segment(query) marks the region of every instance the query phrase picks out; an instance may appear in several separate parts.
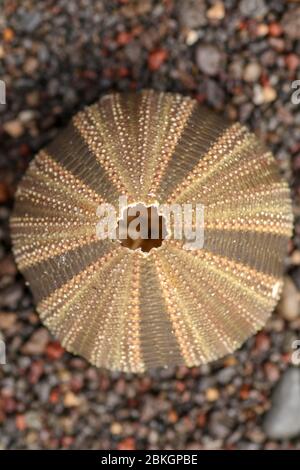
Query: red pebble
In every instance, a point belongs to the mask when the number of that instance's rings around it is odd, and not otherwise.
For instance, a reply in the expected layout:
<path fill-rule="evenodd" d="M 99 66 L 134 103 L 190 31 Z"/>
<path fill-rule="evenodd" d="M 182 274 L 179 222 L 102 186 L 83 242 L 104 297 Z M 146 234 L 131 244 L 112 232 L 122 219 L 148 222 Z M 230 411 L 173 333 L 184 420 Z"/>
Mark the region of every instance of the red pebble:
<path fill-rule="evenodd" d="M 51 404 L 56 404 L 59 400 L 59 390 L 58 388 L 55 388 L 50 392 L 49 401 Z"/>
<path fill-rule="evenodd" d="M 74 437 L 70 436 L 63 436 L 61 442 L 63 448 L 69 448 L 72 444 L 74 441 Z"/>
<path fill-rule="evenodd" d="M 239 395 L 242 400 L 247 400 L 249 397 L 250 393 L 249 389 L 249 385 L 245 384 L 240 388 L 240 390 Z"/>
<path fill-rule="evenodd" d="M 129 437 L 120 442 L 117 447 L 118 450 L 135 450 L 135 442 L 133 438 Z"/>
<path fill-rule="evenodd" d="M 61 344 L 57 341 L 53 341 L 48 344 L 46 348 L 46 353 L 49 359 L 55 360 L 60 358 L 64 353 L 65 352 L 64 348 L 62 348 Z"/>
<path fill-rule="evenodd" d="M 155 71 L 158 70 L 165 61 L 167 59 L 168 55 L 167 51 L 163 49 L 159 49 L 154 51 L 153 51 L 149 54 L 148 61 L 148 67 L 151 71 Z"/>
<path fill-rule="evenodd" d="M 116 40 L 118 45 L 123 46 L 128 44 L 132 39 L 132 34 L 124 31 L 125 32 L 120 32 L 117 36 Z"/>
<path fill-rule="evenodd" d="M 16 426 L 19 431 L 24 431 L 26 428 L 26 423 L 25 416 L 21 414 L 16 416 Z"/>
<path fill-rule="evenodd" d="M 283 30 L 280 24 L 275 22 L 274 22 L 269 25 L 269 34 L 274 37 L 282 36 Z"/>

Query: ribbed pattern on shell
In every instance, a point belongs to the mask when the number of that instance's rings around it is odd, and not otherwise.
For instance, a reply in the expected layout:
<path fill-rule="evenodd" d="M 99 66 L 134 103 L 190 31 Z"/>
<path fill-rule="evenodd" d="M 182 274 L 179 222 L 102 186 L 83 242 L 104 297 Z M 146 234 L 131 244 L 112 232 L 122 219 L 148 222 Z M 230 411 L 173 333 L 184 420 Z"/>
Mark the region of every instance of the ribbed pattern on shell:
<path fill-rule="evenodd" d="M 283 259 L 292 228 L 292 217 L 289 189 L 279 175 L 274 158 L 246 128 L 238 124 L 231 125 L 190 98 L 174 94 L 146 91 L 136 94 L 111 94 L 76 115 L 68 127 L 32 161 L 18 188 L 11 226 L 15 257 L 33 292 L 41 319 L 60 340 L 67 350 L 82 355 L 95 365 L 118 370 L 141 372 L 150 367 L 177 364 L 198 365 L 215 359 L 233 351 L 264 324 L 279 299 Z M 165 240 L 161 248 L 152 250 L 148 255 L 122 247 L 118 242 L 96 238 L 97 206 L 105 201 L 117 206 L 119 195 L 126 195 L 129 203 L 142 202 L 146 205 L 169 203 L 200 203 L 205 206 L 204 249 L 188 251 L 183 246 L 183 241 Z"/>

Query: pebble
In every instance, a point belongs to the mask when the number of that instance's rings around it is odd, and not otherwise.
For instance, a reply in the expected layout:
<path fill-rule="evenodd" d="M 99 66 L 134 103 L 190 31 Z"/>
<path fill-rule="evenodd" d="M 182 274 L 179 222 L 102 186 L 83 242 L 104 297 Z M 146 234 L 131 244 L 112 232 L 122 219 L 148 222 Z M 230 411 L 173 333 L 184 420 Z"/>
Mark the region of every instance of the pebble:
<path fill-rule="evenodd" d="M 24 110 L 20 112 L 18 116 L 18 120 L 23 124 L 25 125 L 31 121 L 35 118 L 35 112 L 32 110 Z"/>
<path fill-rule="evenodd" d="M 212 20 L 221 20 L 224 18 L 225 14 L 225 8 L 223 2 L 216 2 L 212 7 L 207 10 L 207 18 L 211 19 Z"/>
<path fill-rule="evenodd" d="M 287 370 L 284 374 L 280 382 L 275 389 L 272 400 L 272 404 L 271 408 L 264 418 L 263 427 L 268 437 L 272 439 L 289 439 L 300 435 L 300 368 L 293 367 Z"/>
<path fill-rule="evenodd" d="M 242 14 L 243 15 L 255 18 L 259 18 L 264 17 L 267 12 L 267 7 L 264 0 L 241 0 L 239 3 L 239 7 Z"/>
<path fill-rule="evenodd" d="M 0 330 L 8 330 L 12 328 L 15 324 L 17 319 L 17 315 L 13 313 L 1 312 L 0 313 Z"/>
<path fill-rule="evenodd" d="M 120 435 L 122 432 L 123 428 L 121 424 L 117 422 L 115 422 L 111 424 L 110 430 L 113 435 Z"/>
<path fill-rule="evenodd" d="M 256 82 L 259 78 L 261 74 L 261 67 L 257 62 L 248 63 L 244 70 L 243 75 L 243 79 L 247 82 Z"/>
<path fill-rule="evenodd" d="M 69 391 L 65 394 L 64 399 L 64 405 L 68 408 L 78 407 L 81 403 L 81 401 L 73 392 Z"/>
<path fill-rule="evenodd" d="M 220 370 L 221 371 L 217 374 L 217 378 L 220 383 L 224 385 L 230 383 L 233 379 L 236 373 L 236 369 L 235 371 L 234 367 L 224 367 L 224 368 Z"/>
<path fill-rule="evenodd" d="M 208 388 L 206 391 L 206 397 L 207 401 L 212 402 L 213 402 L 218 400 L 220 395 L 218 389 L 214 388 Z"/>
<path fill-rule="evenodd" d="M 57 360 L 61 358 L 65 351 L 64 349 L 58 341 L 54 341 L 52 342 L 51 342 L 47 345 L 46 350 L 47 357 L 52 360 Z"/>
<path fill-rule="evenodd" d="M 36 57 L 29 57 L 26 61 L 24 65 L 24 70 L 26 74 L 31 75 L 38 69 L 39 63 Z"/>
<path fill-rule="evenodd" d="M 39 328 L 39 329 L 35 331 L 28 341 L 26 342 L 22 348 L 22 352 L 23 354 L 34 355 L 39 355 L 44 353 L 47 343 L 48 345 L 49 339 L 49 334 L 46 328 Z"/>
<path fill-rule="evenodd" d="M 11 310 L 16 310 L 21 299 L 23 295 L 23 290 L 21 286 L 17 284 L 8 285 L 8 286 L 2 290 L 0 298 L 0 308 L 7 308 Z"/>
<path fill-rule="evenodd" d="M 3 128 L 5 132 L 11 136 L 13 138 L 17 138 L 21 136 L 24 132 L 24 128 L 22 124 L 19 120 L 15 119 L 15 120 L 8 121 L 3 124 Z"/>
<path fill-rule="evenodd" d="M 254 87 L 253 92 L 253 100 L 254 104 L 259 105 L 270 103 L 276 99 L 277 95 L 276 91 L 273 87 L 269 86 L 264 87 L 258 84 L 257 83 Z"/>
<path fill-rule="evenodd" d="M 222 57 L 220 52 L 216 46 L 210 44 L 204 45 L 201 44 L 197 47 L 196 52 L 196 62 L 199 69 L 200 70 L 210 76 L 217 75 L 220 69 Z"/>
<path fill-rule="evenodd" d="M 277 308 L 278 313 L 287 321 L 292 321 L 300 316 L 300 295 L 294 283 L 290 277 L 286 276 L 284 280 L 283 290 L 280 301 Z"/>
<path fill-rule="evenodd" d="M 149 70 L 154 71 L 158 70 L 165 61 L 167 59 L 168 55 L 167 51 L 162 49 L 157 49 L 159 50 L 152 51 L 149 56 L 148 59 L 148 66 Z"/>
<path fill-rule="evenodd" d="M 182 27 L 189 29 L 196 29 L 200 27 L 205 25 L 206 21 L 206 17 L 205 13 L 206 9 L 205 2 L 204 0 L 187 0 L 179 2 L 178 13 L 178 18 L 180 23 Z"/>
<path fill-rule="evenodd" d="M 282 21 L 282 26 L 283 30 L 287 37 L 288 37 L 293 40 L 299 40 L 300 38 L 300 6 L 295 6 L 295 7 L 287 11 L 284 15 Z"/>

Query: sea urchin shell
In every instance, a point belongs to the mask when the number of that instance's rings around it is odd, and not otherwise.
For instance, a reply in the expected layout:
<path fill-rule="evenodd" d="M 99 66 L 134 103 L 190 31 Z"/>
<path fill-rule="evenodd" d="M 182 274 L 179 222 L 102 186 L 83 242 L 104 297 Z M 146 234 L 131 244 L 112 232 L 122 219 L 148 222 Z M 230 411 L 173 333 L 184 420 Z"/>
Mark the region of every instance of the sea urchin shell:
<path fill-rule="evenodd" d="M 246 128 L 238 124 L 230 125 L 222 118 L 199 106 L 195 100 L 175 94 L 145 91 L 137 94 L 111 94 L 76 115 L 66 129 L 32 161 L 18 188 L 11 226 L 15 257 L 33 292 L 41 319 L 60 340 L 67 350 L 82 355 L 95 365 L 118 370 L 141 372 L 150 367 L 177 364 L 198 365 L 215 359 L 233 351 L 262 326 L 278 301 L 281 288 L 282 265 L 292 228 L 291 202 L 287 185 L 280 177 L 273 157 Z M 160 247 L 143 251 L 109 239 L 99 239 L 96 235 L 97 207 L 104 202 L 116 206 L 120 195 L 127 196 L 129 204 L 141 203 L 148 207 L 163 203 L 200 203 L 204 205 L 204 247 L 191 251 L 184 248 L 184 240 L 163 239 Z"/>

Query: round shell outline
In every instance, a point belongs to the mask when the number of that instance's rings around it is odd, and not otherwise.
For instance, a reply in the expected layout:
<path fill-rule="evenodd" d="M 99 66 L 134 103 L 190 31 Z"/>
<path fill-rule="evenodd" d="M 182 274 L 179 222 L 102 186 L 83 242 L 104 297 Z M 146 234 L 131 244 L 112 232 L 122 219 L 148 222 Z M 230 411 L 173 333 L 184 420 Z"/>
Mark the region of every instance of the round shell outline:
<path fill-rule="evenodd" d="M 69 125 L 43 150 L 33 159 L 18 188 L 11 223 L 13 250 L 18 265 L 31 287 L 41 320 L 69 351 L 81 355 L 98 367 L 140 373 L 152 367 L 185 364 L 190 367 L 209 362 L 234 351 L 250 336 L 262 328 L 278 301 L 282 285 L 283 262 L 292 228 L 292 214 L 289 187 L 280 175 L 272 154 L 243 125 L 229 123 L 213 112 L 199 105 L 196 100 L 177 94 L 148 90 L 137 93 L 107 95 L 74 116 Z M 96 235 L 97 207 L 104 202 L 117 206 L 119 195 L 126 195 L 130 204 L 141 202 L 147 206 L 168 203 L 202 203 L 205 208 L 203 249 L 187 251 L 180 240 L 164 240 L 160 248 L 151 250 L 147 257 L 139 250 L 131 250 L 112 240 L 99 240 Z"/>

